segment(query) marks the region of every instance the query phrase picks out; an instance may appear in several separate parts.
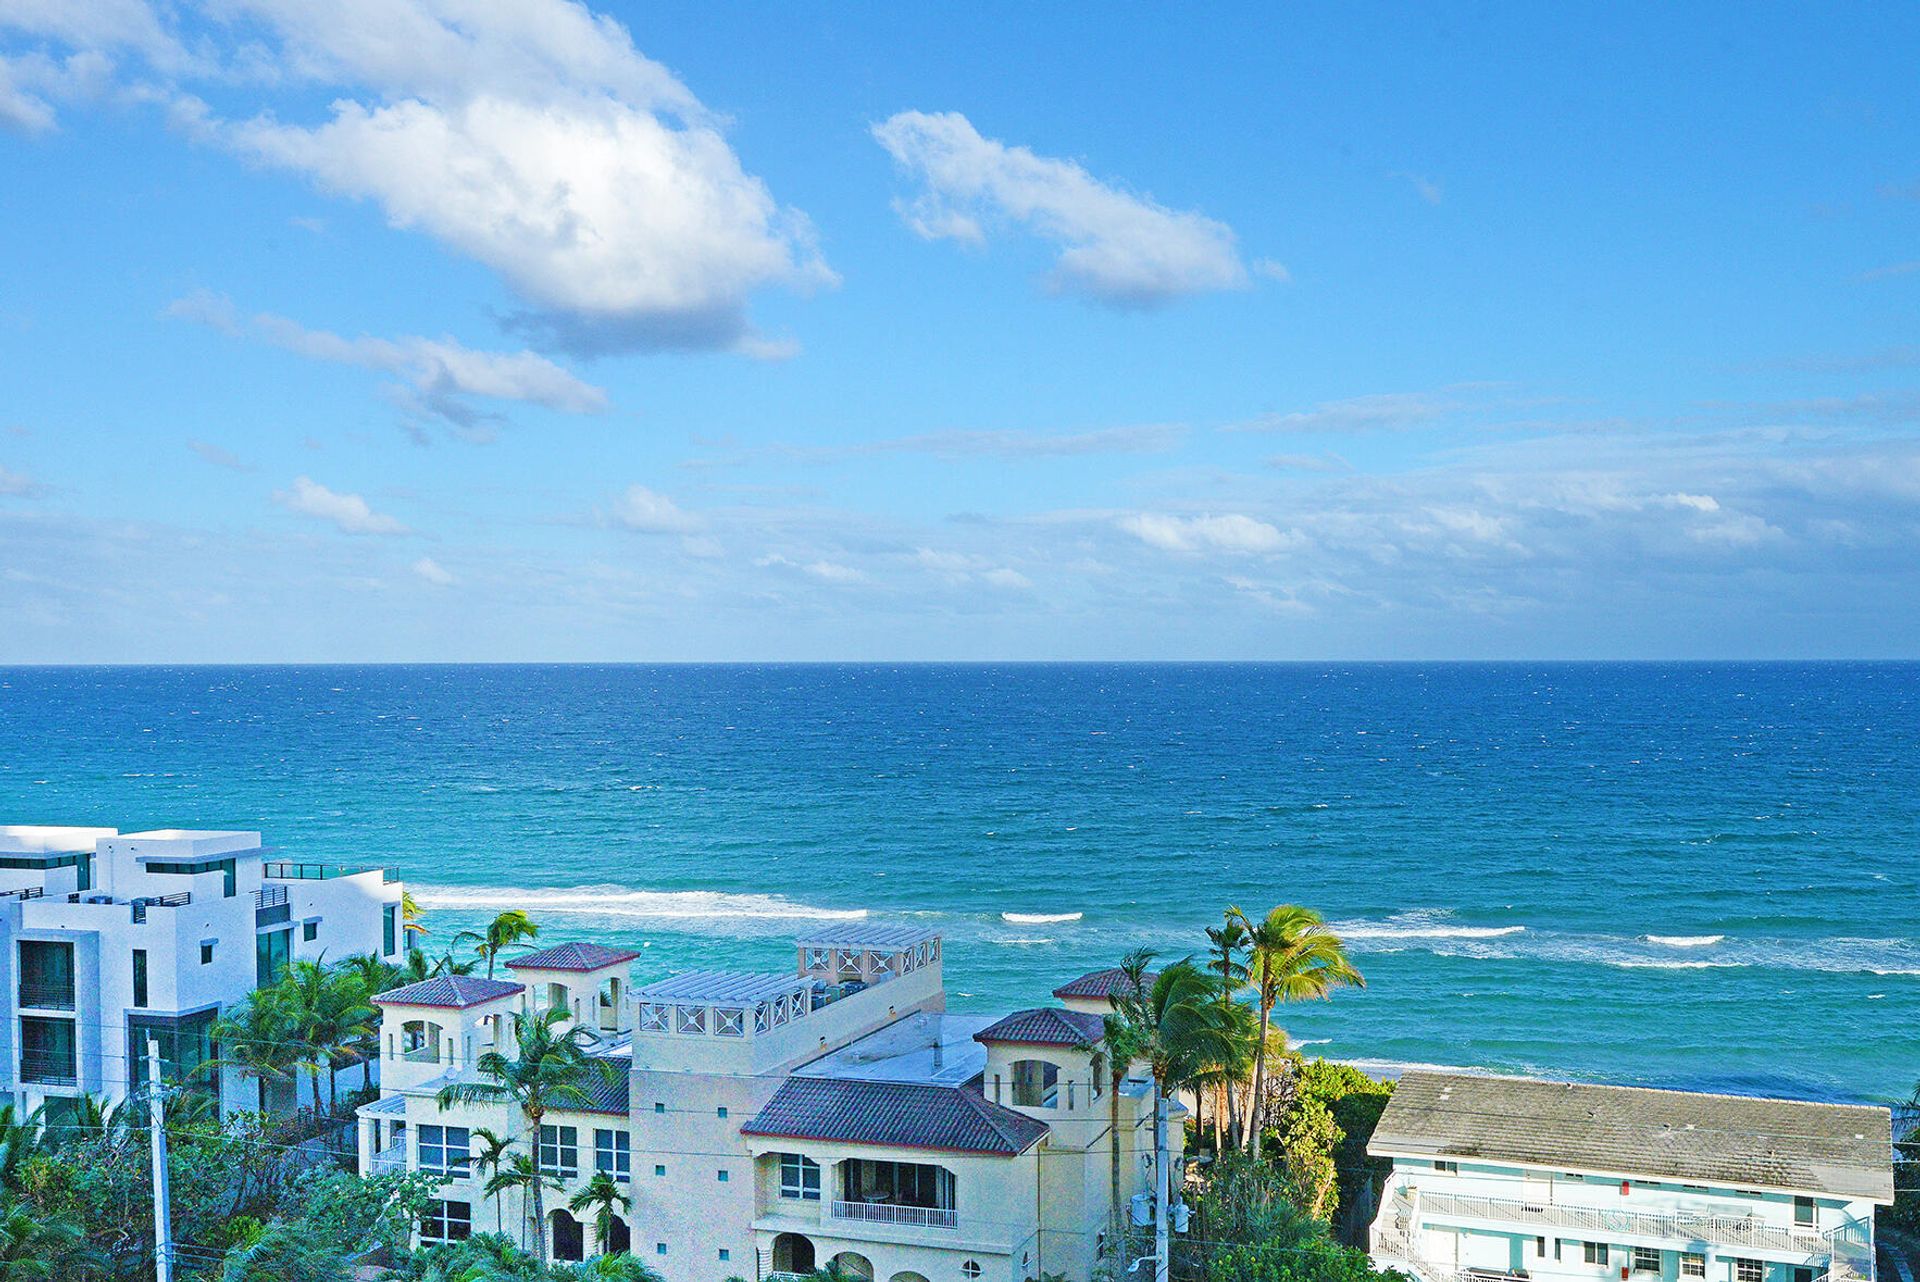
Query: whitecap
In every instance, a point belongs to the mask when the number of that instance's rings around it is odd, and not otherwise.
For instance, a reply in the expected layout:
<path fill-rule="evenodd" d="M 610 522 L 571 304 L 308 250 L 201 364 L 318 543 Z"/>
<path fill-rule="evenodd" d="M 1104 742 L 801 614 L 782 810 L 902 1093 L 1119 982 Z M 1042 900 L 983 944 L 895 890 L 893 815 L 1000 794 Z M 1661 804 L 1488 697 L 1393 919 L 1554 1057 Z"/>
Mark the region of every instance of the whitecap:
<path fill-rule="evenodd" d="M 1390 921 L 1379 923 L 1355 923 L 1335 926 L 1336 932 L 1345 939 L 1484 939 L 1505 937 L 1523 933 L 1527 927 L 1520 925 L 1489 927 L 1448 925 L 1422 920 Z"/>
<path fill-rule="evenodd" d="M 1641 937 L 1646 942 L 1667 947 L 1680 948 L 1688 948 L 1709 946 L 1720 943 L 1726 938 L 1723 934 L 1716 934 L 1693 936 L 1668 936 L 1648 934 Z"/>
<path fill-rule="evenodd" d="M 832 921 L 864 920 L 869 914 L 867 909 L 838 909 L 795 902 L 778 895 L 738 894 L 710 891 L 646 891 L 615 884 L 544 888 L 424 886 L 415 889 L 416 900 L 427 909 L 478 910 L 524 909 L 533 914 L 579 915 L 660 922 L 691 921 L 811 920 Z"/>
<path fill-rule="evenodd" d="M 1662 969 L 1685 970 L 1717 968 L 1740 968 L 1746 963 L 1696 960 L 1679 960 L 1642 958 L 1609 960 L 1605 964 L 1621 968 L 1634 969 Z"/>
<path fill-rule="evenodd" d="M 1076 911 L 1056 914 L 1029 914 L 1006 912 L 1000 914 L 1001 920 L 1010 924 L 1050 924 L 1080 921 L 1084 914 Z"/>

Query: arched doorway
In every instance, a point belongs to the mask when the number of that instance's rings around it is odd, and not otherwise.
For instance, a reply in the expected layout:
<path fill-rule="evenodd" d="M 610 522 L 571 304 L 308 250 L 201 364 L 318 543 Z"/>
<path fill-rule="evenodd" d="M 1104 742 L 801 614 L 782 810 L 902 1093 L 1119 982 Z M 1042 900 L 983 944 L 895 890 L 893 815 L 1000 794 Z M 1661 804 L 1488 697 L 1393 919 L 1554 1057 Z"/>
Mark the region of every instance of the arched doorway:
<path fill-rule="evenodd" d="M 631 1231 L 627 1223 L 619 1215 L 613 1215 L 609 1220 L 606 1240 L 599 1244 L 599 1253 L 606 1254 L 631 1253 Z"/>
<path fill-rule="evenodd" d="M 831 1263 L 839 1267 L 847 1275 L 870 1282 L 873 1277 L 873 1266 L 868 1258 L 855 1252 L 843 1251 L 834 1256 Z"/>
<path fill-rule="evenodd" d="M 552 1254 L 555 1259 L 565 1261 L 581 1261 L 585 1259 L 583 1225 L 565 1210 L 555 1210 L 550 1215 Z"/>
<path fill-rule="evenodd" d="M 780 1233 L 775 1238 L 773 1244 L 773 1270 L 780 1273 L 793 1274 L 811 1274 L 817 1268 L 815 1249 L 810 1239 L 800 1234 Z"/>

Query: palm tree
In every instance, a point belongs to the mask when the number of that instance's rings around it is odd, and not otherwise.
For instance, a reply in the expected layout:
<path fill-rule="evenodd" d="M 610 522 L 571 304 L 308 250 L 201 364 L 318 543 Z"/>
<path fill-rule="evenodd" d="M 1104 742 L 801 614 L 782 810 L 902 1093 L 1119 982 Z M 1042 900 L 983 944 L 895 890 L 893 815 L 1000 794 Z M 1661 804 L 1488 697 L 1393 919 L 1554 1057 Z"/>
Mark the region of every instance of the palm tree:
<path fill-rule="evenodd" d="M 385 992 L 400 985 L 403 981 L 402 968 L 374 954 L 355 954 L 347 957 L 338 965 L 341 971 L 355 976 L 369 997 Z"/>
<path fill-rule="evenodd" d="M 506 1156 L 504 1163 L 495 1161 L 495 1173 L 483 1184 L 483 1193 L 495 1201 L 498 1222 L 501 1215 L 501 1194 L 511 1189 L 534 1190 L 549 1188 L 557 1190 L 564 1186 L 557 1177 L 538 1171 L 532 1157 L 525 1153 L 511 1153 Z M 536 1196 L 524 1205 L 519 1238 L 524 1248 L 528 1233 L 528 1223 L 533 1217 L 529 1212 L 533 1203 L 542 1200 Z"/>
<path fill-rule="evenodd" d="M 44 1110 L 40 1107 L 22 1114 L 11 1101 L 0 1105 L 0 1193 L 11 1194 L 19 1190 L 21 1172 L 29 1160 L 42 1150 Z"/>
<path fill-rule="evenodd" d="M 53 1282 L 82 1275 L 90 1266 L 100 1262 L 95 1252 L 87 1245 L 81 1228 L 65 1217 L 43 1215 L 9 1199 L 0 1199 L 0 1282 Z"/>
<path fill-rule="evenodd" d="M 404 933 L 410 938 L 414 936 L 429 933 L 429 928 L 423 923 L 423 914 L 411 890 L 403 890 L 401 904 L 401 914 Z"/>
<path fill-rule="evenodd" d="M 1148 988 L 1142 981 L 1117 996 L 1118 1018 L 1130 1027 L 1137 1042 L 1139 1058 L 1146 1061 L 1154 1082 L 1155 1253 L 1157 1282 L 1168 1282 L 1169 1264 L 1170 1157 L 1168 1131 L 1168 1102 L 1180 1090 L 1189 1086 L 1212 1065 L 1230 1055 L 1230 1037 L 1211 975 L 1187 958 L 1163 968 Z M 1144 976 L 1151 953 L 1135 953 L 1125 964 L 1130 974 Z"/>
<path fill-rule="evenodd" d="M 1262 1127 L 1272 1010 L 1278 1002 L 1328 998 L 1335 986 L 1365 986 L 1362 975 L 1349 961 L 1342 941 L 1317 912 L 1297 905 L 1283 905 L 1275 908 L 1258 924 L 1250 922 L 1236 909 L 1232 910 L 1248 925 L 1252 951 L 1251 971 L 1260 1017 L 1260 1032 L 1256 1050 L 1252 1093 L 1242 1142 L 1257 1158 L 1262 1150 Z"/>
<path fill-rule="evenodd" d="M 1205 932 L 1210 944 L 1207 968 L 1216 978 L 1219 989 L 1219 1000 L 1223 1007 L 1233 1003 L 1250 978 L 1250 971 L 1240 955 L 1249 945 L 1249 934 L 1236 909 L 1228 908 L 1221 926 L 1208 928 Z M 1222 1148 L 1223 1133 L 1229 1131 L 1237 1135 L 1240 1124 L 1236 1086 L 1245 1081 L 1245 1076 L 1231 1076 L 1224 1073 L 1215 1075 L 1213 1085 L 1218 1097 L 1215 1116 L 1216 1149 Z M 1198 1119 L 1200 1132 L 1204 1133 L 1204 1119 Z"/>
<path fill-rule="evenodd" d="M 453 944 L 468 942 L 475 944 L 475 952 L 487 962 L 487 978 L 493 978 L 495 963 L 500 953 L 523 940 L 537 937 L 540 927 L 522 910 L 513 909 L 504 911 L 488 924 L 483 932 L 463 931 L 454 937 Z"/>
<path fill-rule="evenodd" d="M 312 1074 L 316 1110 L 320 1103 L 320 1079 L 324 1072 L 329 1083 L 326 1106 L 331 1113 L 334 1102 L 333 1082 L 339 1068 L 352 1059 L 365 1057 L 377 1037 L 379 1015 L 355 972 L 330 969 L 315 961 L 294 961 L 275 988 L 284 1010 L 292 1040 L 301 1056 L 296 1065 Z"/>
<path fill-rule="evenodd" d="M 513 1141 L 486 1127 L 478 1127 L 470 1130 L 470 1139 L 477 1147 L 472 1159 L 479 1175 L 499 1174 Z M 493 1199 L 496 1210 L 496 1231 L 504 1233 L 503 1209 L 490 1178 L 484 1191 Z"/>
<path fill-rule="evenodd" d="M 594 1210 L 594 1222 L 599 1253 L 606 1254 L 613 1220 L 619 1212 L 631 1209 L 631 1198 L 622 1193 L 607 1171 L 595 1172 L 589 1183 L 568 1201 L 569 1209 L 577 1214 L 590 1208 Z"/>
<path fill-rule="evenodd" d="M 541 1122 L 549 1108 L 584 1108 L 592 1103 L 589 1088 L 596 1080 L 616 1081 L 619 1073 L 613 1061 L 586 1053 L 592 1037 L 585 1029 L 574 1027 L 561 1031 L 559 1027 L 569 1017 L 558 1009 L 535 1013 L 523 1011 L 513 1013 L 514 1054 L 511 1058 L 497 1049 L 484 1052 L 473 1064 L 481 1080 L 458 1082 L 442 1088 L 436 1098 L 442 1110 L 455 1103 L 495 1102 L 515 1106 L 523 1119 L 522 1132 L 537 1146 Z M 543 1267 L 546 1262 L 546 1234 L 543 1182 L 535 1179 L 532 1186 L 536 1227 L 536 1257 Z"/>
<path fill-rule="evenodd" d="M 292 1081 L 301 1052 L 294 1042 L 292 1024 L 277 984 L 256 990 L 239 1003 L 217 1017 L 209 1032 L 220 1054 L 201 1064 L 195 1071 L 212 1077 L 228 1067 L 237 1070 L 243 1078 L 257 1082 L 262 1110 L 267 1108 L 266 1089 L 269 1082 Z"/>

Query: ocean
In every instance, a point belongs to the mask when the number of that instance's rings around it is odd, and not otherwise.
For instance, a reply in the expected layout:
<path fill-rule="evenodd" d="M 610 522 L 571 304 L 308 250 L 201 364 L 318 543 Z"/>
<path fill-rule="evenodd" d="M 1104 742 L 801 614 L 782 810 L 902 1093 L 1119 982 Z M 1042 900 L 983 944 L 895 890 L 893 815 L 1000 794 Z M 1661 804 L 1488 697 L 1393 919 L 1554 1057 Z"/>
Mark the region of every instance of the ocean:
<path fill-rule="evenodd" d="M 1920 663 L 1482 663 L 0 668 L 0 822 L 256 828 L 288 859 L 397 864 L 427 910 L 431 944 L 512 905 L 533 913 L 547 942 L 582 936 L 641 948 L 640 981 L 699 965 L 786 969 L 793 935 L 821 921 L 910 919 L 944 931 L 950 1004 L 980 1010 L 1046 1002 L 1055 984 L 1144 945 L 1169 958 L 1199 950 L 1229 904 L 1257 913 L 1284 901 L 1315 906 L 1345 935 L 1368 986 L 1278 1013 L 1305 1050 L 1378 1068 L 1430 1063 L 1626 1083 L 1848 1099 L 1905 1099 L 1920 1073 Z"/>

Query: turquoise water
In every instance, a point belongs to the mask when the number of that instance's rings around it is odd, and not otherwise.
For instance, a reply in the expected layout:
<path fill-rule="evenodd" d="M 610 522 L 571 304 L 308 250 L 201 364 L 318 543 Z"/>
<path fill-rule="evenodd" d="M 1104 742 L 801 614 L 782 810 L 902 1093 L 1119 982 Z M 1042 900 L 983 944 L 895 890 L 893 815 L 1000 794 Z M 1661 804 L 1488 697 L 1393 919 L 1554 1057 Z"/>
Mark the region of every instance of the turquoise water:
<path fill-rule="evenodd" d="M 1183 954 L 1227 904 L 1310 903 L 1345 930 L 1369 988 L 1282 1013 L 1286 1028 L 1315 1052 L 1363 1061 L 1465 1065 L 1640 1083 L 1856 1098 L 1904 1098 L 1920 1073 L 1920 664 L 967 665 L 0 669 L 0 822 L 257 827 L 289 858 L 399 863 L 441 938 L 509 904 L 532 910 L 552 940 L 577 935 L 642 946 L 641 978 L 700 963 L 786 967 L 789 936 L 825 916 L 915 917 L 946 932 L 952 1003 L 970 1009 L 1039 1002 L 1056 982 L 1143 945 Z"/>

